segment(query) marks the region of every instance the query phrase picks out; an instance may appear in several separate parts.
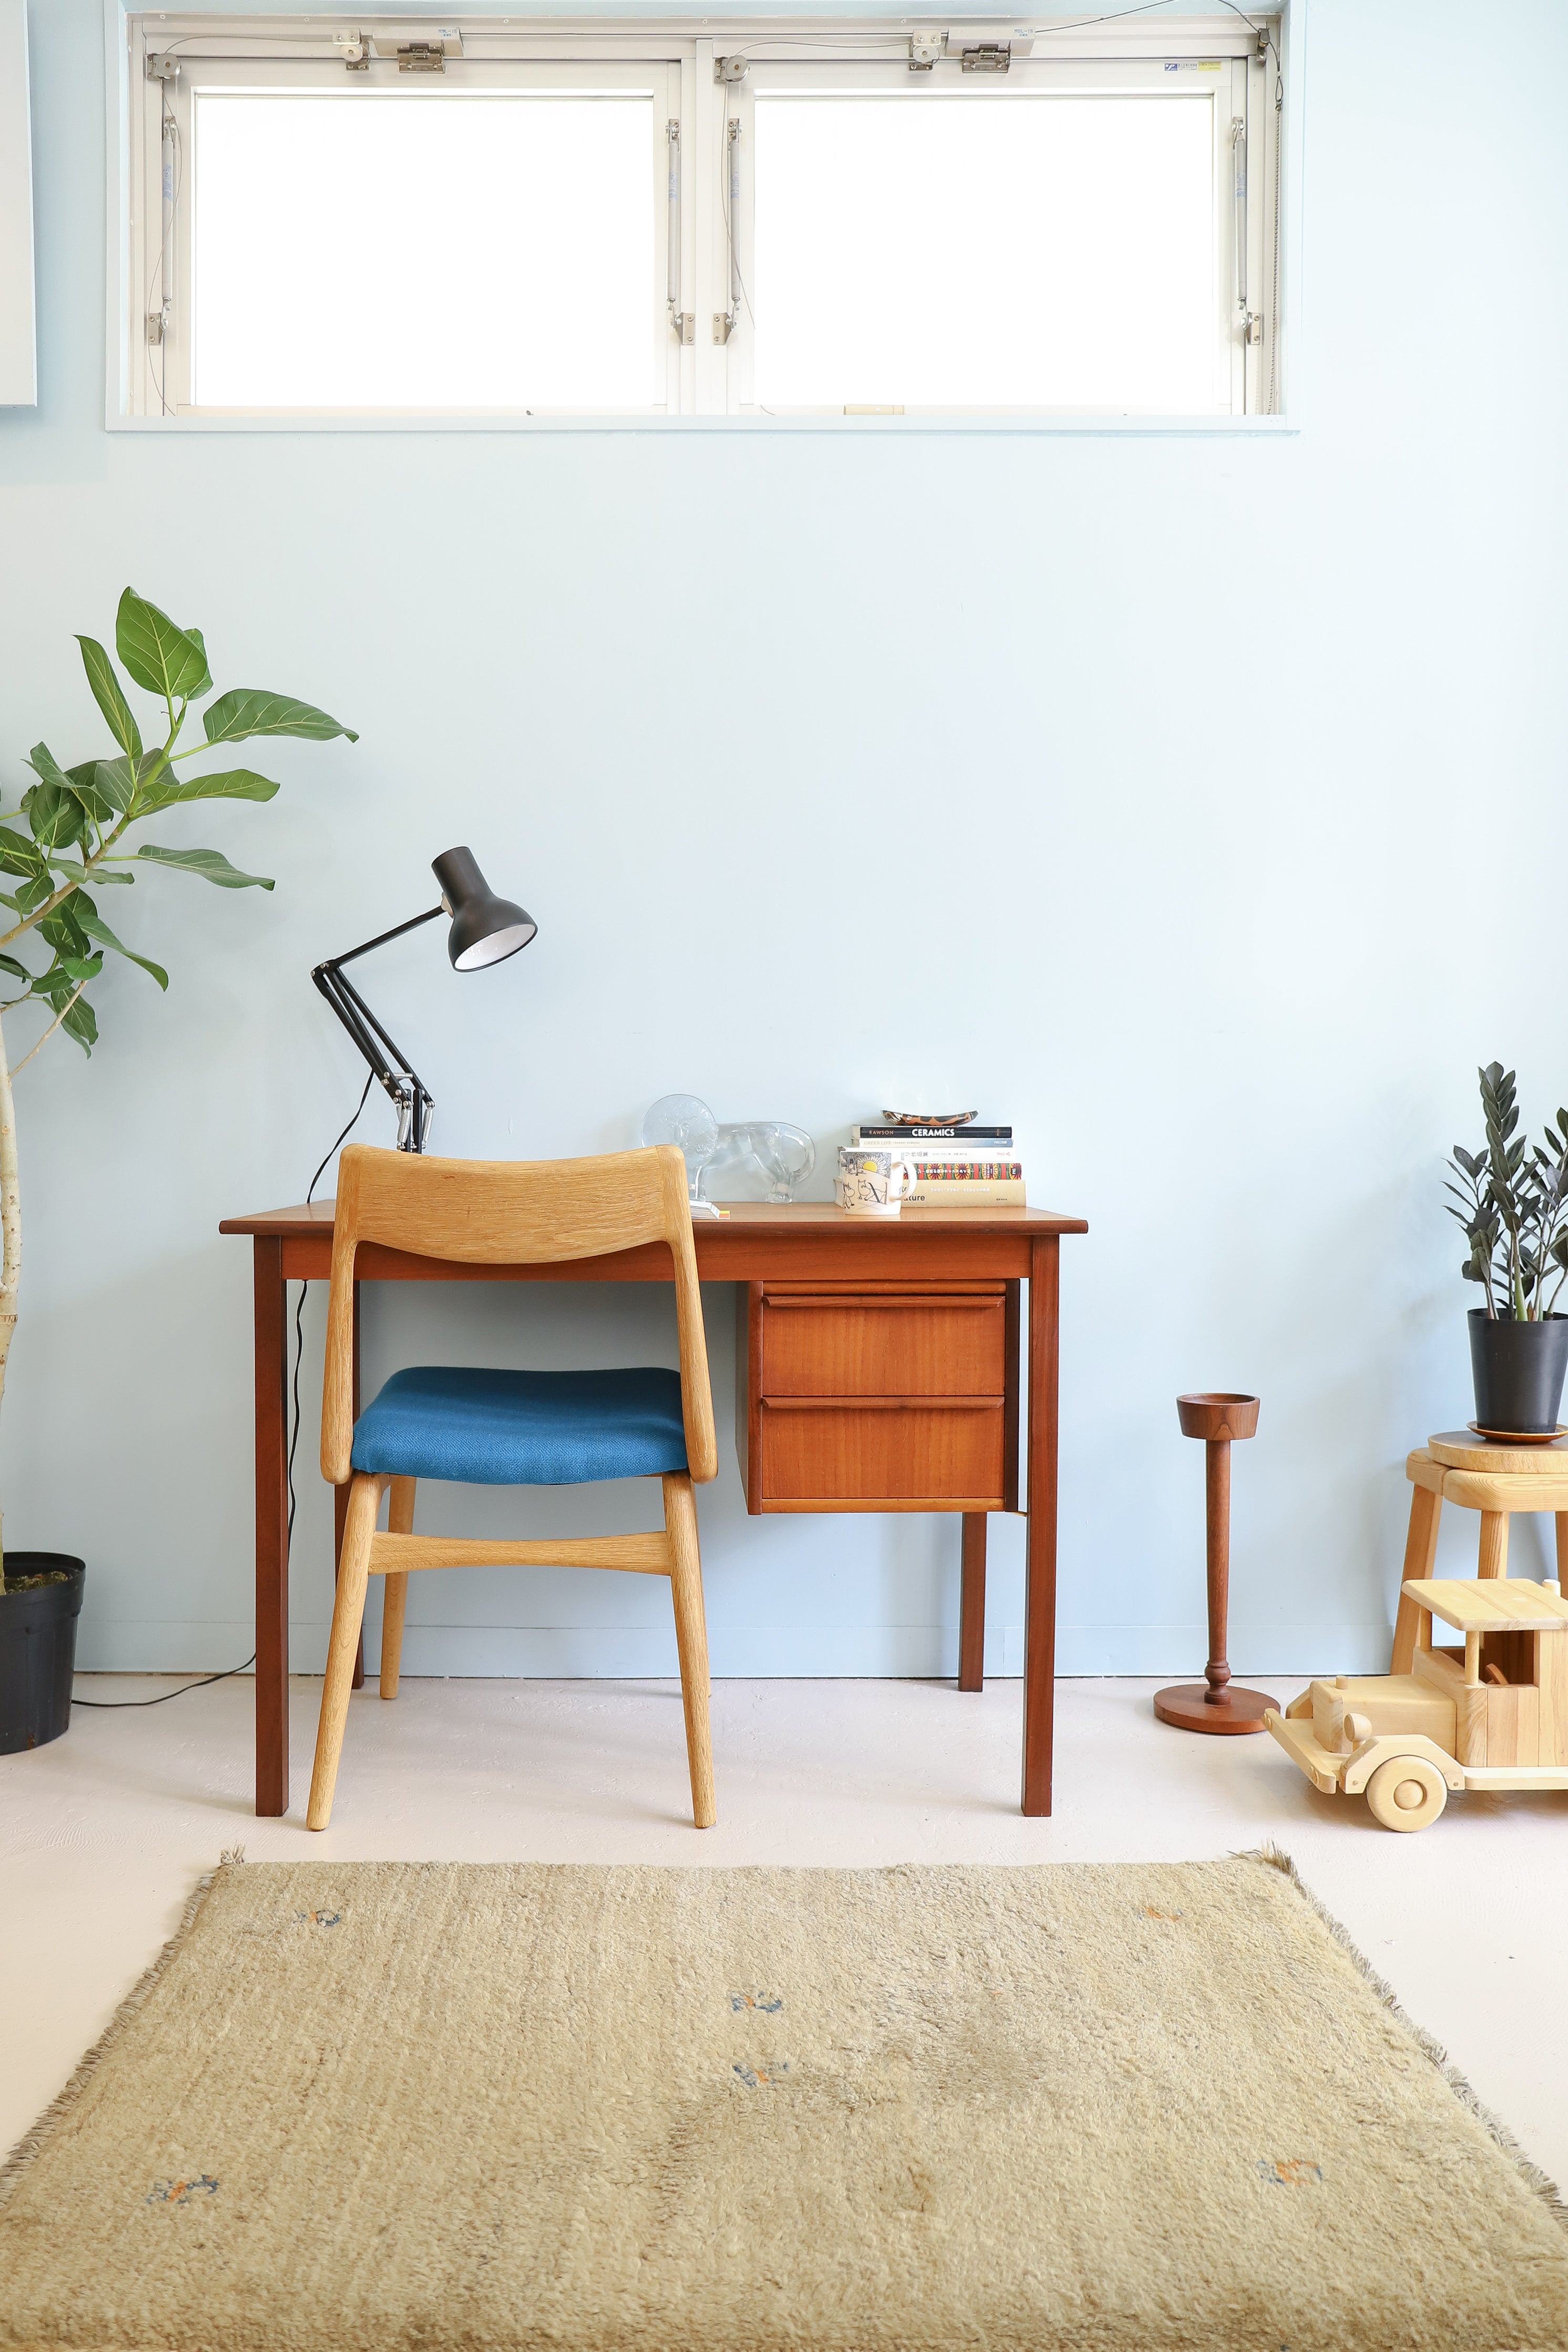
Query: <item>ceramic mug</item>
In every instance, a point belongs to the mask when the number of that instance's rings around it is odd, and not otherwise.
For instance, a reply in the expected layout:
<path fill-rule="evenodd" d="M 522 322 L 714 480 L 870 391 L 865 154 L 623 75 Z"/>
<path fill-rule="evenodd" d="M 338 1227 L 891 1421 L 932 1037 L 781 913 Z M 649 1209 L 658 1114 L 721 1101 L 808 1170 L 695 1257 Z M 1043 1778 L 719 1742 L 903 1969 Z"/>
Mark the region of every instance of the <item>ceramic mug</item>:
<path fill-rule="evenodd" d="M 908 1156 L 894 1147 L 840 1147 L 835 1191 L 838 1203 L 848 1214 L 894 1216 L 900 1214 L 903 1195 L 914 1182 L 914 1169 Z"/>

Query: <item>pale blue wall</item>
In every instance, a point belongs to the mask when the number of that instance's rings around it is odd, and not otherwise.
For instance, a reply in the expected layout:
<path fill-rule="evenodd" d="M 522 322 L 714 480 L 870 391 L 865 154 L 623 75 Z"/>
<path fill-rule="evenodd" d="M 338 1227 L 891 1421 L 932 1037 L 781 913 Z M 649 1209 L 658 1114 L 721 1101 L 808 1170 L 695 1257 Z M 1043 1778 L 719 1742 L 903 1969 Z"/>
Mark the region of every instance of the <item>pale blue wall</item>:
<path fill-rule="evenodd" d="M 358 747 L 283 747 L 277 803 L 169 824 L 279 877 L 270 899 L 153 877 L 114 919 L 173 970 L 167 1001 L 133 971 L 99 989 L 100 1054 L 53 1047 L 19 1085 L 28 1253 L 4 1439 L 8 1541 L 79 1549 L 91 1563 L 85 1663 L 218 1667 L 249 1646 L 249 1259 L 218 1217 L 297 1197 L 359 1090 L 354 1059 L 308 985 L 308 966 L 429 898 L 428 856 L 460 839 L 538 916 L 538 943 L 495 975 L 457 982 L 428 934 L 379 960 L 376 997 L 441 1097 L 440 1142 L 465 1154 L 556 1154 L 625 1145 L 656 1094 L 695 1088 L 723 1115 L 788 1116 L 830 1144 L 885 1099 L 971 1100 L 1017 1122 L 1038 1200 L 1089 1216 L 1091 1238 L 1063 1246 L 1062 1661 L 1070 1672 L 1182 1670 L 1201 1659 L 1201 1457 L 1176 1433 L 1174 1391 L 1204 1383 L 1260 1391 L 1260 1435 L 1237 1460 L 1233 1663 L 1255 1673 L 1375 1664 L 1400 1552 L 1406 1449 L 1469 1410 L 1457 1246 L 1439 1208 L 1439 1154 L 1472 1129 L 1476 1062 L 1517 1059 L 1533 1113 L 1568 1095 L 1563 1000 L 1564 83 L 1568 10 L 1520 0 L 1495 47 L 1472 1 L 1312 0 L 1305 113 L 1303 429 L 1298 438 L 235 436 L 157 442 L 103 430 L 103 36 L 96 0 L 33 0 L 42 404 L 0 418 L 0 749 L 9 799 L 37 737 L 78 758 L 97 740 L 70 633 L 107 634 L 126 580 L 204 628 L 219 682 L 283 686 L 361 728 Z M 951 1672 L 956 1612 L 956 1528 L 936 1519 L 746 1520 L 729 1439 L 730 1293 L 707 1300 L 724 1469 L 701 1507 L 715 1664 L 720 1674 Z M 665 1597 L 644 1580 L 469 1572 L 421 1584 L 407 1657 L 414 1672 L 671 1672 Z M 657 1297 L 594 1292 L 369 1298 L 370 1374 L 413 1359 L 638 1360 L 670 1346 Z M 295 1590 L 301 1663 L 320 1659 L 330 1576 L 308 1376 Z M 1022 1529 L 995 1521 L 988 1663 L 1017 1670 Z M 548 1501 L 537 1525 L 605 1524 L 619 1496 Z M 508 1498 L 451 1496 L 452 1525 L 513 1524 Z"/>

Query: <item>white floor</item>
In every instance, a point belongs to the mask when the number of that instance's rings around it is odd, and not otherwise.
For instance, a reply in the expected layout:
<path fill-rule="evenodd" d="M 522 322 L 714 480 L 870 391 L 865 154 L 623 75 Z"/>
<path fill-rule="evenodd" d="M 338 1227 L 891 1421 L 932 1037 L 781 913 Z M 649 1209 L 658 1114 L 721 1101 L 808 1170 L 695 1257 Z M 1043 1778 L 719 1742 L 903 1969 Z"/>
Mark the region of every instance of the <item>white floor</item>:
<path fill-rule="evenodd" d="M 1556 2180 L 1568 2172 L 1568 1795 L 1456 1798 L 1431 1831 L 1402 1838 L 1374 1826 L 1363 1803 L 1317 1796 L 1269 1738 L 1203 1739 L 1156 1724 L 1144 1681 L 1066 1682 L 1059 1685 L 1055 1815 L 1028 1822 L 1016 1811 L 1021 1688 L 1010 1680 L 967 1696 L 946 1683 L 720 1681 L 713 1692 L 720 1826 L 704 1834 L 690 1828 L 676 1685 L 406 1680 L 396 1705 L 382 1705 L 371 1685 L 353 1701 L 332 1828 L 314 1838 L 302 1822 L 319 1684 L 301 1677 L 293 1684 L 294 1811 L 278 1822 L 251 1812 L 251 1684 L 231 1680 L 141 1711 L 76 1714 L 68 1736 L 42 1751 L 0 1759 L 0 2146 L 7 2148 L 53 2095 L 175 1924 L 193 1880 L 235 1843 L 254 1861 L 296 1857 L 880 1864 L 902 1861 L 1072 1862 L 1210 1857 L 1273 1839 L 1492 2108 Z M 138 1698 L 172 1686 L 173 1678 L 80 1676 L 78 1696 Z"/>

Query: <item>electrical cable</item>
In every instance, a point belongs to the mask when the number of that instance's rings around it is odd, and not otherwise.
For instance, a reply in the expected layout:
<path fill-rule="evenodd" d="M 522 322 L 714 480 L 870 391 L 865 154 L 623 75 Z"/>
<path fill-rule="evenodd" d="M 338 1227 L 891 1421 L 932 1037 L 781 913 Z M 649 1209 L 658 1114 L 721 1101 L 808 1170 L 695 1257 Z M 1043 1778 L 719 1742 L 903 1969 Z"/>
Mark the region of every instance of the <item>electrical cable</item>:
<path fill-rule="evenodd" d="M 293 1469 L 300 1422 L 299 1379 L 302 1352 L 302 1317 L 308 1283 L 301 1283 L 296 1322 L 296 1350 L 292 1386 L 293 1408 L 291 1434 L 287 1458 L 288 1499 L 287 1535 L 291 1540 L 295 1515 L 296 1500 L 293 1483 Z M 211 1675 L 152 1698 L 134 1701 L 104 1702 L 73 1697 L 72 1706 L 106 1710 L 154 1706 L 242 1673 L 256 1662 L 255 1651 L 238 1666 Z M 358 1121 L 364 1109 L 374 1077 L 373 1072 L 368 1078 L 355 1113 L 327 1152 L 312 1178 L 307 1195 L 307 1206 L 311 1202 L 316 1187 L 331 1159 Z"/>
<path fill-rule="evenodd" d="M 291 1427 L 287 1458 L 287 1538 L 291 1541 L 296 1508 L 294 1465 L 300 1427 L 299 1382 L 303 1351 L 302 1316 L 308 1282 L 300 1282 L 295 1328 L 295 1361 L 291 1385 L 292 1402 Z M 306 1206 L 312 1202 L 316 1186 L 334 1154 L 340 1149 L 363 1113 L 376 1073 L 369 1074 L 356 1110 L 328 1151 L 312 1178 L 307 1193 Z"/>

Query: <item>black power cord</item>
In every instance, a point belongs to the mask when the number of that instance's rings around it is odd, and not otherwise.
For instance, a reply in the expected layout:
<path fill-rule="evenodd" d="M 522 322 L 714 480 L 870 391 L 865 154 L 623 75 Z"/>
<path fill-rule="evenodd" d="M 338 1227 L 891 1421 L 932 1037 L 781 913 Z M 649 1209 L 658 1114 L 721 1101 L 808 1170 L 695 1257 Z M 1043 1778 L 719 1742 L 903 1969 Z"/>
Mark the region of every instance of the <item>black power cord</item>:
<path fill-rule="evenodd" d="M 288 1508 L 287 1513 L 287 1538 L 291 1542 L 296 1507 L 293 1473 L 300 1423 L 299 1380 L 302 1353 L 302 1317 L 308 1283 L 301 1283 L 295 1328 L 295 1360 L 292 1382 L 292 1423 L 287 1460 Z M 107 1702 L 73 1698 L 73 1706 L 110 1710 L 154 1706 L 242 1673 L 255 1663 L 255 1651 L 238 1666 L 206 1676 L 154 1697 L 139 1701 Z M 332 1157 L 356 1125 L 364 1109 L 374 1077 L 373 1072 L 367 1081 L 355 1113 L 331 1146 L 312 1178 L 307 1195 L 307 1206 L 312 1201 L 315 1189 Z"/>

